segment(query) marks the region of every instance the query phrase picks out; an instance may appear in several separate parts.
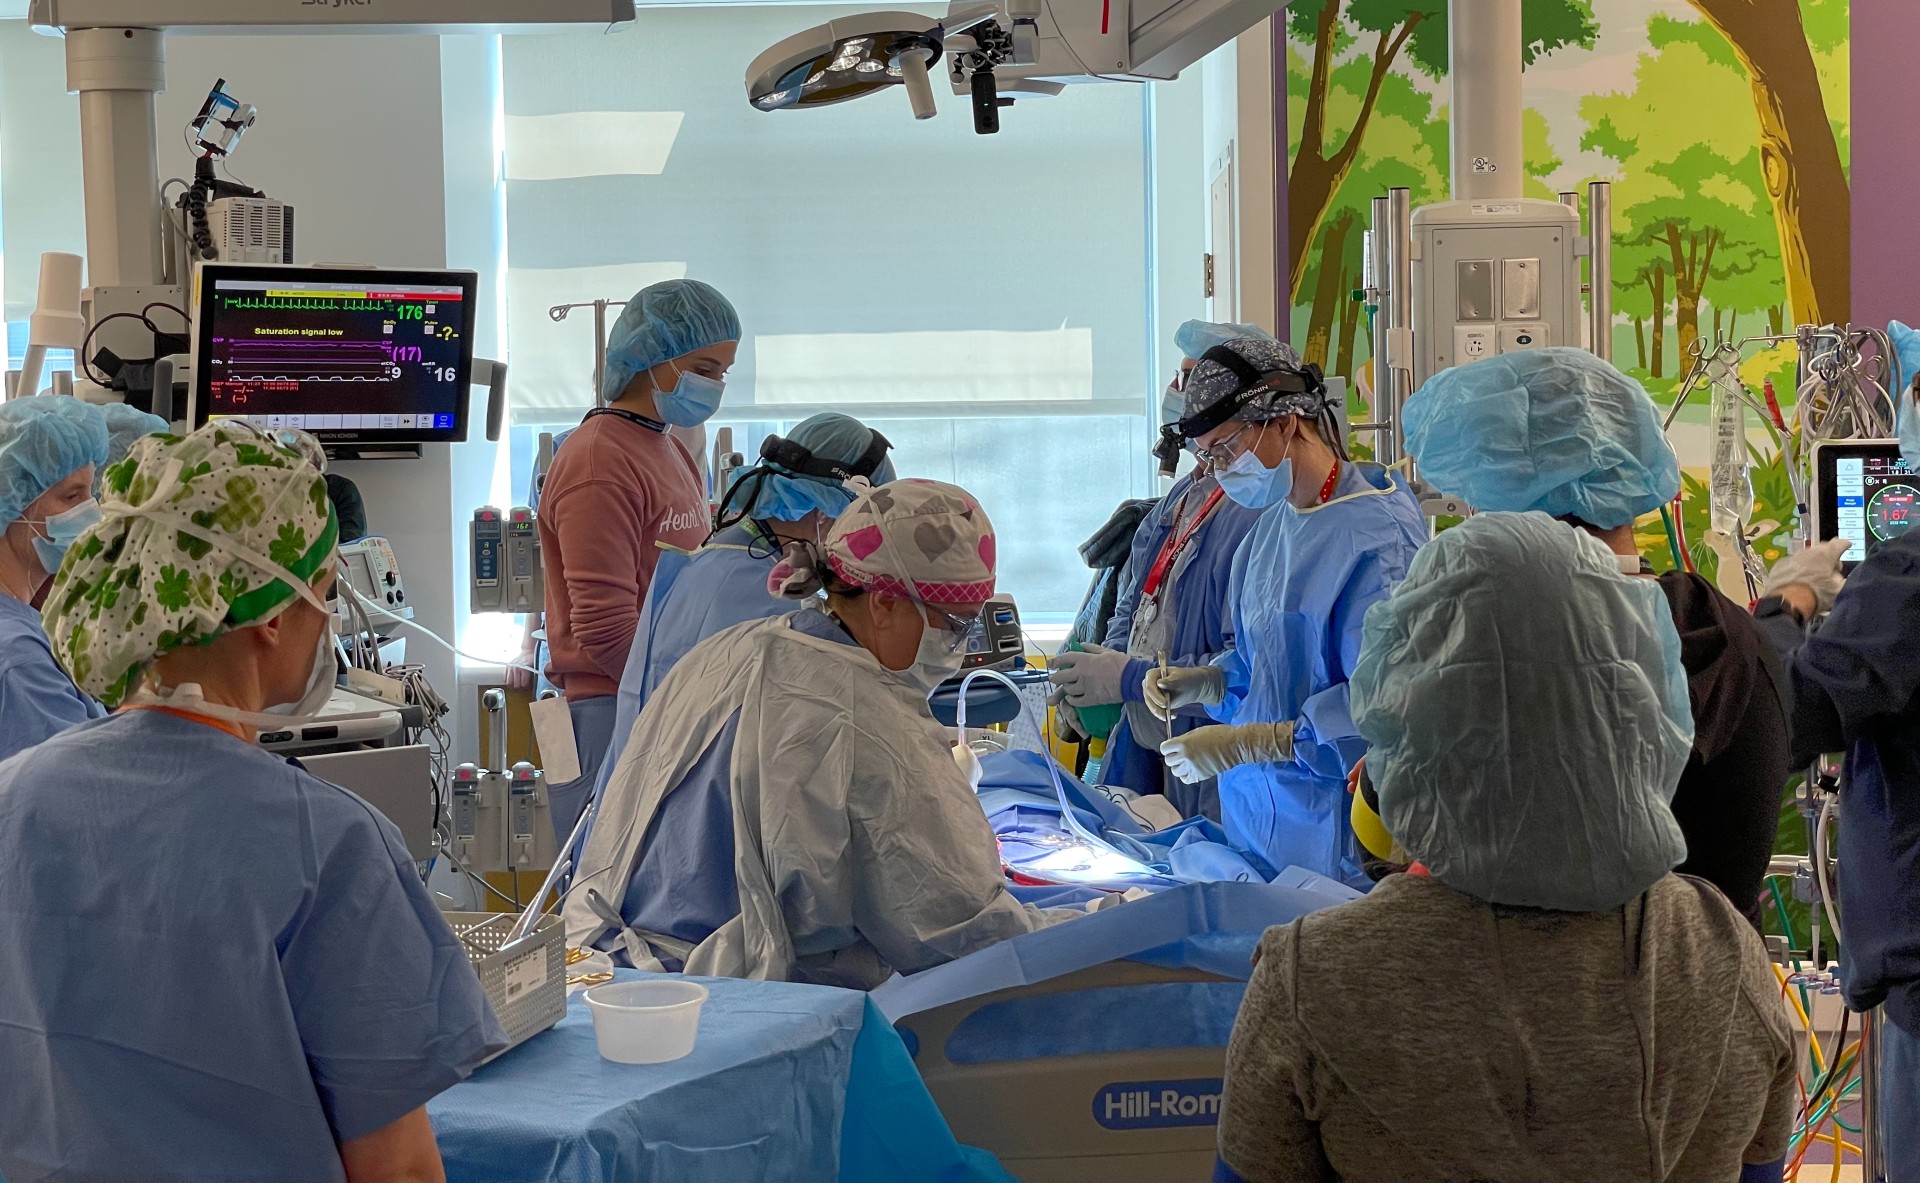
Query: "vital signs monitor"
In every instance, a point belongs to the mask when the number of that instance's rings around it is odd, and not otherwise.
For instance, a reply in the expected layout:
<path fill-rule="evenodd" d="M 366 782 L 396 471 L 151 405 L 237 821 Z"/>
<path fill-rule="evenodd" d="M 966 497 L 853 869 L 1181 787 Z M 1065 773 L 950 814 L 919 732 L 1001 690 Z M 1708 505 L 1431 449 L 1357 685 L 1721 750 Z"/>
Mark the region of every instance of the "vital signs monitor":
<path fill-rule="evenodd" d="M 1920 523 L 1920 472 L 1902 462 L 1898 442 L 1891 440 L 1836 440 L 1816 445 L 1813 464 L 1815 480 L 1813 502 L 1817 541 L 1845 537 L 1852 543 L 1842 558 L 1843 570 L 1850 572 L 1866 555 L 1873 544 L 1900 536 Z"/>
<path fill-rule="evenodd" d="M 206 264 L 196 278 L 193 426 L 215 419 L 239 417 L 265 429 L 298 428 L 330 445 L 451 443 L 466 440 L 468 427 L 468 386 L 472 372 L 477 278 L 473 271 Z"/>

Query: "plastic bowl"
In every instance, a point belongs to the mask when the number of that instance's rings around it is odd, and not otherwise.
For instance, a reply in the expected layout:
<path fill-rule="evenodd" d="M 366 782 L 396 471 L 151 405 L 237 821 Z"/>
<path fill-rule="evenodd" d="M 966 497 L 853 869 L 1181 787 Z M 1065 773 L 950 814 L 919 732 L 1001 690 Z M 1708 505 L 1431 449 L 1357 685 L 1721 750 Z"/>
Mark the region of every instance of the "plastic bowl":
<path fill-rule="evenodd" d="M 708 988 L 696 982 L 664 978 L 610 983 L 587 989 L 584 996 L 592 1015 L 598 1049 L 603 1058 L 618 1063 L 647 1064 L 670 1062 L 688 1055 L 695 1045 L 701 1009 L 709 996 Z"/>

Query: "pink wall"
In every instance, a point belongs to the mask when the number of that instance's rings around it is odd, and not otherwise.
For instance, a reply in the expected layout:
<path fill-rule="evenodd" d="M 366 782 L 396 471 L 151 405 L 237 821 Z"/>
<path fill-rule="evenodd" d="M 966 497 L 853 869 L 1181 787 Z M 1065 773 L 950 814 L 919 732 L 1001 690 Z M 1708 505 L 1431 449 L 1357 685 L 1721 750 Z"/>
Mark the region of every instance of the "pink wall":
<path fill-rule="evenodd" d="M 1890 318 L 1920 324 L 1920 76 L 1913 68 L 1913 54 L 1920 45 L 1920 0 L 1853 0 L 1851 11 L 1852 103 L 1851 158 L 1852 228 L 1852 321 L 1864 325 L 1884 325 Z"/>

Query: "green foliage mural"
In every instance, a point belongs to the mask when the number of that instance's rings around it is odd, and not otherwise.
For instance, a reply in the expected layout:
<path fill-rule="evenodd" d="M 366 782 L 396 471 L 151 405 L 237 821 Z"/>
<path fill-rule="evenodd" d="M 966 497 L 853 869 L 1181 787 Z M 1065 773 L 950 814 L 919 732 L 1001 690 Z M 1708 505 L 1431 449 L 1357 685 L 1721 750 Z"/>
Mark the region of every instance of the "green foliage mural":
<path fill-rule="evenodd" d="M 1666 399 L 1678 388 L 1701 341 L 1776 333 L 1802 322 L 1845 320 L 1847 279 L 1847 5 L 1845 0 L 1528 0 L 1524 8 L 1529 196 L 1548 197 L 1598 178 L 1615 181 L 1615 359 Z M 1290 246 L 1294 336 L 1309 359 L 1351 377 L 1370 354 L 1363 311 L 1353 304 L 1370 199 L 1392 185 L 1409 187 L 1416 205 L 1447 198 L 1446 0 L 1314 0 L 1289 6 Z M 1790 393 L 1791 356 L 1774 355 L 1781 390 Z"/>

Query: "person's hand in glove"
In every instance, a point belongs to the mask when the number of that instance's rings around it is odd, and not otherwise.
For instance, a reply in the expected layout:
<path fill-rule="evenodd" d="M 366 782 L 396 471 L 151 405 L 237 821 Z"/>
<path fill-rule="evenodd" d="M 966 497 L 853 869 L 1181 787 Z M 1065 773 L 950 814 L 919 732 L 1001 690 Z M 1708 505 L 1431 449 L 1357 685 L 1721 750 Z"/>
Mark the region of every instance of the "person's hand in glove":
<path fill-rule="evenodd" d="M 1063 741 L 1069 743 L 1085 743 L 1090 740 L 1090 736 L 1078 714 L 1061 689 L 1057 688 L 1049 696 L 1048 703 L 1054 708 L 1057 728 Z"/>
<path fill-rule="evenodd" d="M 1769 573 L 1764 590 L 1766 596 L 1780 596 L 1805 618 L 1830 610 L 1844 583 L 1844 577 L 1840 569 L 1842 558 L 1852 544 L 1846 538 L 1835 538 L 1792 553 L 1775 564 Z M 1806 589 L 1796 595 L 1794 588 Z"/>
<path fill-rule="evenodd" d="M 1226 688 L 1224 671 L 1212 664 L 1193 667 L 1156 668 L 1147 673 L 1144 683 L 1144 702 L 1153 714 L 1164 717 L 1173 710 L 1192 705 L 1212 706 L 1220 703 L 1225 699 Z"/>
<path fill-rule="evenodd" d="M 970 787 L 976 791 L 980 788 L 984 773 L 983 767 L 977 755 L 969 745 L 957 744 L 951 749 L 956 765 L 969 782 Z"/>
<path fill-rule="evenodd" d="M 1170 772 L 1183 783 L 1194 784 L 1219 775 L 1229 769 L 1247 764 L 1291 760 L 1293 755 L 1293 723 L 1283 722 L 1201 727 L 1162 743 L 1160 750 Z"/>
<path fill-rule="evenodd" d="M 1066 700 L 1076 707 L 1116 704 L 1123 701 L 1122 681 L 1130 659 L 1126 653 L 1097 646 L 1087 646 L 1080 650 L 1060 653 L 1053 660 L 1048 679 L 1063 692 Z"/>

